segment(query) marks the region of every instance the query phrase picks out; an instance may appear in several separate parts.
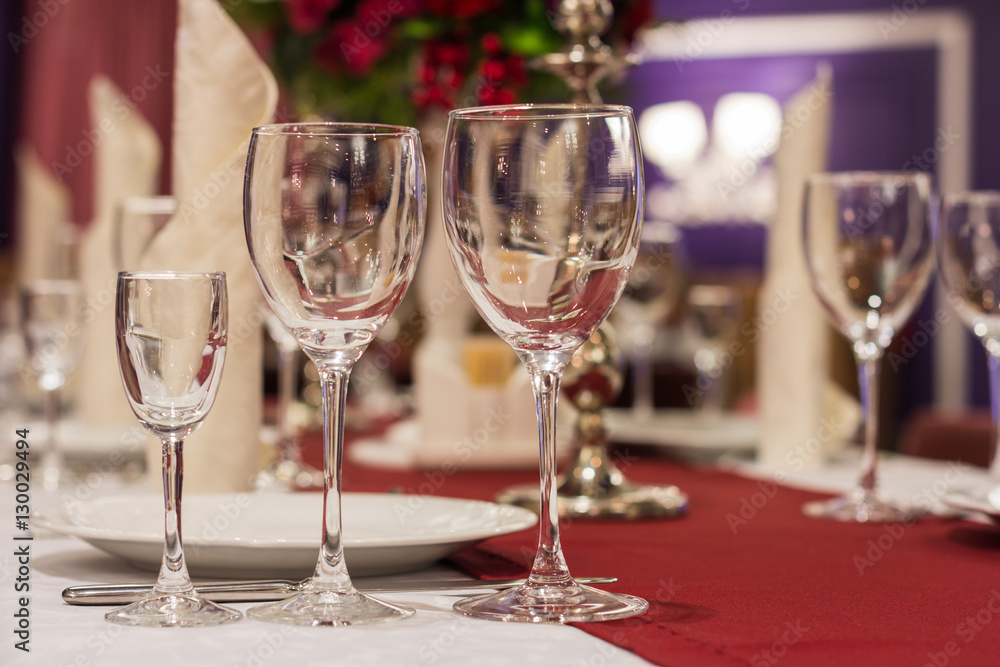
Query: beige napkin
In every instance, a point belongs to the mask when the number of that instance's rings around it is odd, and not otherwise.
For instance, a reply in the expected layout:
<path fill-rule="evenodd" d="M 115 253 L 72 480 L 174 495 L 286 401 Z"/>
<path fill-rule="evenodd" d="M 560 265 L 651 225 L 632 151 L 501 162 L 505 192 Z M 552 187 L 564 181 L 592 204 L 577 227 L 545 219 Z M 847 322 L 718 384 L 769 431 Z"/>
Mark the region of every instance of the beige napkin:
<path fill-rule="evenodd" d="M 262 404 L 262 340 L 259 290 L 247 250 L 243 230 L 242 207 L 243 174 L 251 128 L 271 121 L 278 99 L 276 82 L 239 27 L 228 17 L 215 0 L 180 0 L 176 56 L 172 180 L 179 213 L 155 239 L 146 259 L 149 268 L 226 272 L 229 294 L 229 345 L 219 393 L 211 413 L 186 445 L 185 490 L 195 492 L 248 490 L 257 470 Z"/>
<path fill-rule="evenodd" d="M 123 116 L 121 110 L 130 108 L 126 96 L 107 78 L 99 76 L 92 80 L 88 91 L 92 125 L 104 129 L 104 139 L 95 146 L 95 216 L 83 238 L 80 254 L 80 272 L 93 315 L 88 323 L 85 347 L 77 373 L 76 399 L 78 420 L 95 425 L 135 425 L 135 418 L 129 406 L 119 377 L 115 338 L 115 300 L 117 268 L 112 253 L 112 236 L 117 207 L 127 196 L 152 196 L 156 191 L 162 155 L 162 147 L 154 129 L 135 108 Z"/>
<path fill-rule="evenodd" d="M 775 158 L 778 188 L 776 216 L 769 233 L 765 279 L 758 299 L 757 328 L 760 338 L 758 353 L 758 392 L 762 435 L 757 458 L 765 465 L 793 471 L 821 466 L 825 452 L 838 445 L 850 425 L 846 415 L 852 412 L 828 381 L 829 331 L 826 317 L 810 286 L 802 248 L 802 198 L 805 179 L 809 174 L 826 170 L 833 96 L 830 69 L 823 67 L 816 77 L 786 104 L 782 141 Z"/>
<path fill-rule="evenodd" d="M 68 188 L 57 180 L 50 169 L 43 164 L 32 147 L 23 145 L 17 148 L 15 159 L 18 175 L 18 214 L 19 256 L 18 277 L 20 282 L 60 277 L 63 268 L 58 266 L 61 248 L 68 225 L 71 207 L 71 198 Z"/>

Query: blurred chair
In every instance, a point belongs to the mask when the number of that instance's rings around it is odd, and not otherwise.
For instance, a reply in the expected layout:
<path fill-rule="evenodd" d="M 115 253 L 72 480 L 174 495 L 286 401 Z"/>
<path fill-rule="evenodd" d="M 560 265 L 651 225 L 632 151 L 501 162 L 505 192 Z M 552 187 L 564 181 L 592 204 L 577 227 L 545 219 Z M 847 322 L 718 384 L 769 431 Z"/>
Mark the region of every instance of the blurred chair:
<path fill-rule="evenodd" d="M 930 408 L 915 411 L 903 429 L 900 439 L 899 451 L 904 454 L 942 460 L 957 461 L 983 467 L 988 466 L 992 453 L 990 411 L 981 409 L 971 409 L 967 411 L 943 411 Z"/>

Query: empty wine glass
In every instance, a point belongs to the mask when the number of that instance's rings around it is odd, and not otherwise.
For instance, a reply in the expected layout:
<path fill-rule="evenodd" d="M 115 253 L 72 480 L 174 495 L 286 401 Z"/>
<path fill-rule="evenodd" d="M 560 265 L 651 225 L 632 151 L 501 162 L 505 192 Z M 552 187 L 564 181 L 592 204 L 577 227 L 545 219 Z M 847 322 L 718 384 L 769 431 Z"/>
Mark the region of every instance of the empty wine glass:
<path fill-rule="evenodd" d="M 965 325 L 979 338 L 987 353 L 990 382 L 990 394 L 993 429 L 993 450 L 990 456 L 990 476 L 1000 481 L 1000 373 L 1000 192 L 994 191 L 951 193 L 943 197 L 938 227 L 937 242 L 941 278 L 948 292 L 948 299 Z"/>
<path fill-rule="evenodd" d="M 256 127 L 251 139 L 245 184 L 245 230 L 251 258 L 267 301 L 319 370 L 323 394 L 324 444 L 324 477 L 322 543 L 314 575 L 303 592 L 288 599 L 252 608 L 247 615 L 259 620 L 300 625 L 338 626 L 381 622 L 410 616 L 414 610 L 361 594 L 353 587 L 344 559 L 341 526 L 341 468 L 347 382 L 354 365 L 400 303 L 414 273 L 423 235 L 426 201 L 423 155 L 418 132 L 412 128 L 334 123 L 307 123 Z"/>
<path fill-rule="evenodd" d="M 239 620 L 242 614 L 209 601 L 194 590 L 187 571 L 182 542 L 181 496 L 183 475 L 183 443 L 207 415 L 216 397 L 226 354 L 228 306 L 225 273 L 121 272 L 118 277 L 116 304 L 116 335 L 119 366 L 129 404 L 143 426 L 161 439 L 165 513 L 165 541 L 161 567 L 154 589 L 141 600 L 106 614 L 105 619 L 116 624 L 151 627 L 216 625 Z"/>
<path fill-rule="evenodd" d="M 274 457 L 267 463 L 266 468 L 258 473 L 254 479 L 254 487 L 258 490 L 285 490 L 317 488 L 322 487 L 322 473 L 303 461 L 298 432 L 292 413 L 292 408 L 295 398 L 298 376 L 301 369 L 299 362 L 300 347 L 297 340 L 284 326 L 272 309 L 266 303 L 262 308 L 267 333 L 274 343 L 277 351 L 277 395 L 276 420 L 277 439 Z"/>
<path fill-rule="evenodd" d="M 681 241 L 678 228 L 671 223 L 646 221 L 643 225 L 639 253 L 629 277 L 625 291 L 612 316 L 617 323 L 617 329 L 623 333 L 628 347 L 632 368 L 633 396 L 633 416 L 639 419 L 650 419 L 654 411 L 652 354 L 658 327 L 665 323 L 678 305 L 683 289 Z"/>
<path fill-rule="evenodd" d="M 640 242 L 643 189 L 641 155 L 632 111 L 628 107 L 597 105 L 529 105 L 458 110 L 450 112 L 444 155 L 444 203 L 446 238 L 461 281 L 484 320 L 513 348 L 528 369 L 536 399 L 540 441 L 540 535 L 536 558 L 527 582 L 518 588 L 459 601 L 454 608 L 466 615 L 508 621 L 594 621 L 621 618 L 645 612 L 646 601 L 581 585 L 572 579 L 562 552 L 559 535 L 555 448 L 556 406 L 562 372 L 574 354 L 606 318 L 623 291 Z"/>
<path fill-rule="evenodd" d="M 20 292 L 20 321 L 28 368 L 35 375 L 42 394 L 45 419 L 47 427 L 47 444 L 42 456 L 42 475 L 43 487 L 49 490 L 58 488 L 64 468 L 64 457 L 58 442 L 58 429 L 60 418 L 60 391 L 77 364 L 82 351 L 84 331 L 83 312 L 85 304 L 82 284 L 74 280 L 39 280 L 23 285 Z"/>
<path fill-rule="evenodd" d="M 831 320 L 850 341 L 858 369 L 864 431 L 864 449 L 861 475 L 856 487 L 842 498 L 806 504 L 803 511 L 810 516 L 861 522 L 895 522 L 913 517 L 913 512 L 883 500 L 877 492 L 878 379 L 881 359 L 897 330 L 904 325 L 924 295 L 935 262 L 929 219 L 930 180 L 926 174 L 905 173 L 847 172 L 814 174 L 808 178 L 805 189 L 803 231 L 805 258 L 812 286 Z"/>
<path fill-rule="evenodd" d="M 733 358 L 728 355 L 729 347 L 736 338 L 742 317 L 742 305 L 739 292 L 733 286 L 698 284 L 690 287 L 687 297 L 687 315 L 685 319 L 684 328 L 695 348 L 693 359 L 697 375 L 696 390 L 684 392 L 692 398 L 700 417 L 709 420 L 719 419 L 726 401 L 727 377 L 726 371 Z"/>

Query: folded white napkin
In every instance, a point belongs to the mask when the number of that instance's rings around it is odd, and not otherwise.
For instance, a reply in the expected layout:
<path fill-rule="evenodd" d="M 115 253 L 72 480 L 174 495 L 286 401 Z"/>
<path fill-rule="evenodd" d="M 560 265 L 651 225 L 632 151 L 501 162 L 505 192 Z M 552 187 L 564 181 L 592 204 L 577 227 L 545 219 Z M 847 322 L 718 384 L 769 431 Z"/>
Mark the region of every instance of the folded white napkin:
<path fill-rule="evenodd" d="M 117 207 L 128 196 L 150 196 L 156 192 L 162 157 L 162 147 L 154 129 L 138 111 L 130 107 L 127 97 L 107 77 L 99 76 L 92 80 L 88 91 L 92 126 L 102 128 L 104 140 L 95 145 L 95 215 L 83 238 L 80 251 L 80 275 L 89 301 L 86 343 L 77 372 L 76 401 L 78 420 L 95 425 L 135 425 L 135 418 L 129 406 L 119 377 L 115 338 L 115 300 L 117 268 L 112 254 L 113 230 Z"/>
<path fill-rule="evenodd" d="M 63 241 L 70 217 L 71 197 L 68 188 L 57 179 L 49 168 L 42 163 L 34 149 L 26 145 L 18 146 L 15 157 L 18 176 L 18 217 L 19 255 L 18 277 L 20 282 L 59 277 L 63 269 L 57 265 L 60 258 L 59 244 Z"/>
<path fill-rule="evenodd" d="M 260 304 L 261 296 L 250 261 L 243 232 L 242 203 L 243 175 L 251 129 L 272 120 L 278 97 L 276 82 L 239 27 L 230 19 L 215 0 L 180 0 L 176 54 L 172 181 L 179 212 L 156 237 L 145 261 L 150 268 L 202 271 L 226 271 L 229 294 L 229 345 L 219 393 L 212 411 L 186 445 L 185 490 L 197 492 L 249 490 L 258 466 L 262 399 L 262 344 Z"/>
<path fill-rule="evenodd" d="M 829 68 L 821 68 L 816 79 L 809 83 L 786 104 L 781 144 L 775 158 L 778 190 L 776 216 L 769 233 L 765 279 L 759 295 L 757 317 L 752 321 L 759 336 L 757 386 L 760 410 L 761 439 L 757 459 L 767 466 L 819 467 L 825 459 L 824 453 L 837 446 L 849 425 L 845 417 L 830 418 L 830 411 L 842 409 L 830 404 L 839 401 L 828 380 L 829 348 L 829 324 L 809 283 L 802 245 L 802 199 L 805 180 L 809 174 L 826 170 L 833 94 Z"/>

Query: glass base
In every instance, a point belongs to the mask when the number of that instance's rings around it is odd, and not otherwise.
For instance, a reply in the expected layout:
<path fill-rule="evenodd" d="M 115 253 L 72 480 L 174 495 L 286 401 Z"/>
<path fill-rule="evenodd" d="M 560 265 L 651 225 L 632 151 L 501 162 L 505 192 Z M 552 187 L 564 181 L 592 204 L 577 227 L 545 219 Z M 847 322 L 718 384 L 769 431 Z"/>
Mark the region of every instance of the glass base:
<path fill-rule="evenodd" d="M 123 625 L 147 627 L 193 627 L 219 625 L 240 620 L 243 616 L 240 612 L 214 603 L 196 594 L 159 594 L 140 600 L 122 608 L 107 613 L 104 618 L 110 622 Z"/>
<path fill-rule="evenodd" d="M 656 518 L 673 518 L 686 516 L 688 496 L 676 486 L 635 485 L 627 482 L 605 489 L 598 496 L 567 494 L 560 488 L 558 498 L 558 509 L 560 517 L 585 518 L 622 518 L 627 519 Z M 540 494 L 538 484 L 511 486 L 496 495 L 496 502 L 524 507 L 539 514 Z"/>
<path fill-rule="evenodd" d="M 307 626 L 344 626 L 380 623 L 406 618 L 416 613 L 412 608 L 385 602 L 353 590 L 347 592 L 327 591 L 315 591 L 305 592 L 283 600 L 253 607 L 247 611 L 247 616 L 256 620 L 274 623 Z"/>
<path fill-rule="evenodd" d="M 571 581 L 568 585 L 552 586 L 541 586 L 529 584 L 491 594 L 463 599 L 454 605 L 455 610 L 470 617 L 509 622 L 556 622 L 560 623 L 605 621 L 630 617 L 644 613 L 648 608 L 648 603 L 641 598 L 603 591 Z"/>
<path fill-rule="evenodd" d="M 806 516 L 847 522 L 870 523 L 896 523 L 913 522 L 919 519 L 922 513 L 918 510 L 902 507 L 883 500 L 875 493 L 856 490 L 847 495 L 829 500 L 808 502 L 803 506 L 802 511 Z"/>

